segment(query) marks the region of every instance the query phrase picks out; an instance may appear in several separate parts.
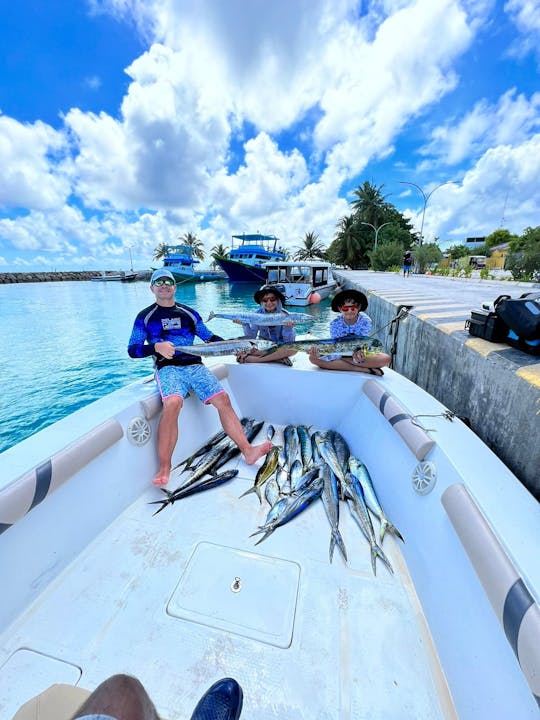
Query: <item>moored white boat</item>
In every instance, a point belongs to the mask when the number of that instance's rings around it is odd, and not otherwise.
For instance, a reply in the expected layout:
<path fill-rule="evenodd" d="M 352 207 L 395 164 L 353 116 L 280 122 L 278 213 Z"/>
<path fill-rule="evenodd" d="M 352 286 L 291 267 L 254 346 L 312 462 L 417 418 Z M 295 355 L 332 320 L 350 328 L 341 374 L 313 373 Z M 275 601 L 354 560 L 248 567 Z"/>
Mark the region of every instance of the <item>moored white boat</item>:
<path fill-rule="evenodd" d="M 265 284 L 276 285 L 286 298 L 286 305 L 305 306 L 319 302 L 338 289 L 338 282 L 333 276 L 331 264 L 324 261 L 312 260 L 314 261 L 274 262 L 266 263 L 266 279 Z"/>
<path fill-rule="evenodd" d="M 293 367 L 237 364 L 232 357 L 214 366 L 240 415 L 260 418 L 279 426 L 304 423 L 317 428 L 338 430 L 370 471 L 384 509 L 406 539 L 404 545 L 387 536 L 383 546 L 394 568 L 393 576 L 379 563 L 376 577 L 372 574 L 369 548 L 348 513 L 342 511 L 340 526 L 349 557 L 347 565 L 336 552 L 332 565 L 328 558 L 330 527 L 319 501 L 259 545 L 250 536 L 267 515 L 254 494 L 238 499 L 253 482 L 256 469 L 236 460 L 240 475 L 228 485 L 180 501 L 154 517 L 149 502 L 163 496 L 149 481 L 156 469 L 155 432 L 160 406 L 153 381 L 133 383 L 38 433 L 0 456 L 0 570 L 3 589 L 0 610 L 0 716 L 8 720 L 22 703 L 54 683 L 66 683 L 90 689 L 117 671 L 133 674 L 143 682 L 163 718 L 187 719 L 201 694 L 216 678 L 234 676 L 244 688 L 244 717 L 259 720 L 284 717 L 335 720 L 350 718 L 534 718 L 538 716 L 540 625 L 538 604 L 540 515 L 537 502 L 485 445 L 457 419 L 449 420 L 442 405 L 406 379 L 387 369 L 383 378 L 314 369 L 303 354 L 297 354 Z M 189 396 L 181 415 L 181 435 L 174 459 L 178 462 L 219 428 L 216 412 Z"/>

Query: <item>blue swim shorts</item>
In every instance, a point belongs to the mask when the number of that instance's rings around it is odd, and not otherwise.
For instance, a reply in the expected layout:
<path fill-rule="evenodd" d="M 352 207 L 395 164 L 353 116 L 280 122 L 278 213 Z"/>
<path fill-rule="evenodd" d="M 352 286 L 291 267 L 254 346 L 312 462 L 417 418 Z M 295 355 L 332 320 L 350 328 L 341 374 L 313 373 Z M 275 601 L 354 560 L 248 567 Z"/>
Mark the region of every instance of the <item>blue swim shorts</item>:
<path fill-rule="evenodd" d="M 205 365 L 199 364 L 185 366 L 175 366 L 171 365 L 163 367 L 156 372 L 156 379 L 162 399 L 171 396 L 178 396 L 185 398 L 190 390 L 194 391 L 203 403 L 207 403 L 216 395 L 225 391 L 220 383 Z"/>

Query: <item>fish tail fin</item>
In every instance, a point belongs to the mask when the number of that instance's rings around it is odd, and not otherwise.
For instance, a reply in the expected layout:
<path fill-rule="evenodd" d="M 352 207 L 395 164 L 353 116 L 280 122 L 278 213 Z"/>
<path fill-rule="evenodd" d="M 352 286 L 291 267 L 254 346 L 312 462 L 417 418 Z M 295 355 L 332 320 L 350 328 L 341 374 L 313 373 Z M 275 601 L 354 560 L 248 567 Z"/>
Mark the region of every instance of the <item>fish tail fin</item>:
<path fill-rule="evenodd" d="M 215 316 L 214 312 L 212 311 L 210 311 L 210 313 L 206 321 L 207 322 L 214 318 Z"/>
<path fill-rule="evenodd" d="M 335 533 L 333 535 L 335 542 L 344 560 L 346 561 L 348 560 L 345 545 L 342 537 L 340 532 L 336 529 Z"/>
<path fill-rule="evenodd" d="M 383 562 L 391 574 L 395 573 L 394 572 L 389 560 L 380 546 L 375 543 L 371 544 L 371 559 L 372 567 L 374 575 L 376 575 L 376 561 L 377 557 Z"/>
<path fill-rule="evenodd" d="M 384 517 L 381 522 L 380 528 L 379 541 L 381 546 L 386 532 L 394 535 L 400 540 L 404 543 L 404 539 L 398 529 Z"/>
<path fill-rule="evenodd" d="M 254 544 L 257 545 L 264 541 L 266 539 L 272 534 L 275 529 L 274 526 L 266 531 L 262 538 L 259 539 L 257 543 Z"/>
<path fill-rule="evenodd" d="M 256 491 L 259 497 L 260 500 L 260 493 L 258 493 L 257 490 L 256 486 L 253 486 L 249 488 L 249 489 L 239 496 L 239 499 L 248 495 Z"/>
<path fill-rule="evenodd" d="M 330 541 L 329 552 L 329 557 L 330 563 L 332 563 L 334 550 L 335 549 L 336 541 L 335 533 L 333 532 L 332 532 Z"/>

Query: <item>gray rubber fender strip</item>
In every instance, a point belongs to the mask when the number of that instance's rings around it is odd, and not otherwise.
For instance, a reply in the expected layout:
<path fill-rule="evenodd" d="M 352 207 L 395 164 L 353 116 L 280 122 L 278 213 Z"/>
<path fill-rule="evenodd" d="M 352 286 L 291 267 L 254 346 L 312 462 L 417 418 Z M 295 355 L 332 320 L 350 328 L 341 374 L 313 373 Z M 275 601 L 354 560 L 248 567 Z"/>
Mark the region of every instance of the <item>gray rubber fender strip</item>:
<path fill-rule="evenodd" d="M 457 483 L 448 487 L 441 496 L 441 501 L 468 556 L 517 658 L 522 671 L 537 702 L 540 707 L 540 608 L 488 522 L 475 501 L 463 484 Z"/>
<path fill-rule="evenodd" d="M 424 429 L 418 426 L 411 416 L 396 399 L 388 392 L 380 381 L 368 380 L 363 383 L 363 390 L 366 395 L 390 423 L 419 461 L 423 460 L 436 443 L 434 439 L 430 437 Z"/>
<path fill-rule="evenodd" d="M 115 419 L 110 419 L 96 427 L 46 460 L 38 466 L 21 476 L 0 492 L 0 534 L 5 531 L 48 497 L 70 478 L 95 458 L 123 437 L 122 425 Z"/>

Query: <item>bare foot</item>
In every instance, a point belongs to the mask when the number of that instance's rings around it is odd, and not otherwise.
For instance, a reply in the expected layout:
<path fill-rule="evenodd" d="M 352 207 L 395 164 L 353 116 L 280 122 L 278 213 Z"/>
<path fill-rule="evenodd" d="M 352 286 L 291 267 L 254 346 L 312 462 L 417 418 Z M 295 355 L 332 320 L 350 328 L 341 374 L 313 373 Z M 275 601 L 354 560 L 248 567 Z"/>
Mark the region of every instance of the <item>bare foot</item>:
<path fill-rule="evenodd" d="M 159 487 L 164 486 L 168 484 L 170 474 L 170 470 L 162 470 L 160 469 L 152 481 L 152 484 Z"/>
<path fill-rule="evenodd" d="M 250 445 L 243 454 L 245 461 L 248 465 L 252 465 L 259 459 L 268 453 L 272 448 L 272 443 L 269 441 L 267 441 L 257 446 Z"/>

